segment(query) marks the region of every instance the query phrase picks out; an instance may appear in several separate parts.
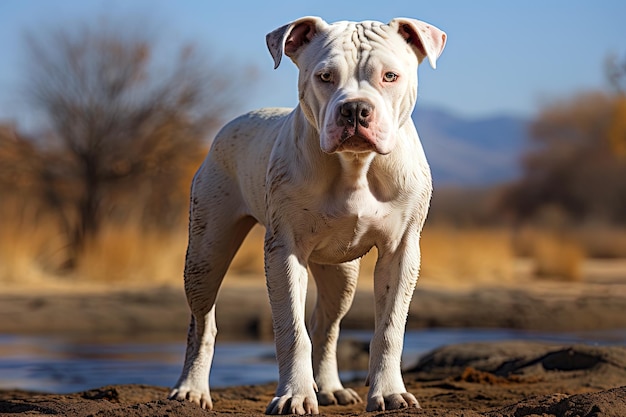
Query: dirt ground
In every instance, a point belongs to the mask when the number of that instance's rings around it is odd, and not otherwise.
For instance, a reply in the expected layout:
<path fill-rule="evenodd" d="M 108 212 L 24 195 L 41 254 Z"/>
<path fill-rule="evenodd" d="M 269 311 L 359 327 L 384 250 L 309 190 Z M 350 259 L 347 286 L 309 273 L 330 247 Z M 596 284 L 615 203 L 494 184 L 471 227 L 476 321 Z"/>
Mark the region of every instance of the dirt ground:
<path fill-rule="evenodd" d="M 622 416 L 626 416 L 626 347 L 562 346 L 522 342 L 449 345 L 430 353 L 405 374 L 407 389 L 415 394 L 424 409 L 387 412 L 391 415 L 450 416 Z M 626 329 L 626 268 L 603 265 L 589 271 L 585 280 L 577 282 L 522 280 L 511 283 L 482 283 L 478 285 L 432 285 L 427 282 L 419 284 L 411 306 L 407 328 L 446 327 L 469 328 L 503 328 L 551 331 Z M 182 289 L 178 287 L 118 287 L 71 284 L 3 288 L 0 294 L 0 334 L 62 335 L 100 340 L 185 340 L 189 314 Z M 137 385 L 114 385 L 68 395 L 0 390 L 0 415 L 137 416 L 261 415 L 274 392 L 275 384 L 213 389 L 214 411 L 210 413 L 191 404 L 166 400 L 168 388 Z M 218 298 L 218 322 L 221 340 L 269 340 L 272 336 L 269 308 L 262 278 L 244 277 L 229 279 Z M 373 296 L 368 286 L 359 288 L 352 310 L 344 321 L 344 329 L 371 329 L 373 322 Z M 362 403 L 347 407 L 321 407 L 320 412 L 326 415 L 361 415 L 366 407 Z M 349 383 L 364 399 L 367 391 L 362 381 Z M 315 292 L 312 288 L 309 303 L 314 303 Z"/>
<path fill-rule="evenodd" d="M 407 389 L 417 395 L 423 409 L 399 410 L 382 414 L 401 416 L 409 415 L 428 416 L 509 416 L 513 417 L 534 416 L 549 416 L 622 417 L 626 415 L 626 347 L 553 346 L 524 342 L 507 342 L 454 345 L 435 350 L 421 360 L 416 367 L 405 374 Z M 214 412 L 207 412 L 190 403 L 166 400 L 168 388 L 140 385 L 114 385 L 68 395 L 37 394 L 18 391 L 0 391 L 0 415 L 51 415 L 111 417 L 116 416 L 182 416 L 233 415 L 254 416 L 261 415 L 273 395 L 274 383 L 266 385 L 233 387 L 213 390 Z M 364 413 L 364 403 L 348 406 L 335 406 L 321 407 L 320 412 L 324 415 L 359 415 Z M 364 399 L 367 387 L 352 382 L 353 387 Z"/>

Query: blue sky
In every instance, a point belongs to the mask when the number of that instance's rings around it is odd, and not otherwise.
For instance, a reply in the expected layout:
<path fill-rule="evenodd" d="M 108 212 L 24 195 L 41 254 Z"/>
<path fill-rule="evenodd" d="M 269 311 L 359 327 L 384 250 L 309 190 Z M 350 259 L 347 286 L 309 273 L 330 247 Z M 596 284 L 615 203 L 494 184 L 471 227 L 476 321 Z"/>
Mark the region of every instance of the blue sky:
<path fill-rule="evenodd" d="M 318 15 L 328 21 L 373 19 L 386 22 L 395 17 L 414 17 L 436 25 L 448 33 L 448 44 L 434 71 L 427 64 L 420 67 L 419 106 L 439 106 L 465 117 L 480 117 L 503 113 L 530 117 L 545 103 L 570 96 L 578 91 L 607 88 L 604 72 L 604 61 L 610 53 L 626 58 L 626 0 L 577 0 L 511 1 L 395 0 L 391 2 L 319 0 L 282 2 L 271 0 L 258 1 L 178 0 L 0 0 L 0 120 L 24 118 L 25 109 L 19 105 L 19 93 L 23 64 L 23 36 L 26 31 L 37 32 L 38 28 L 94 22 L 100 17 L 121 18 L 128 22 L 153 22 L 162 36 L 177 41 L 192 41 L 238 65 L 254 66 L 259 77 L 241 111 L 264 106 L 292 106 L 296 104 L 296 69 L 288 59 L 275 71 L 265 45 L 265 33 L 303 15 Z"/>

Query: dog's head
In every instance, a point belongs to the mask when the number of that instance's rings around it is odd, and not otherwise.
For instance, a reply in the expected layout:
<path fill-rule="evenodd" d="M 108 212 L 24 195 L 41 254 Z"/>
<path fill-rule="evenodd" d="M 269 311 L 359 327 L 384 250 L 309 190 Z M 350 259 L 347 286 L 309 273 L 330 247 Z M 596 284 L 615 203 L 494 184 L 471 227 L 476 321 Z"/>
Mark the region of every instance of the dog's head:
<path fill-rule="evenodd" d="M 394 19 L 388 24 L 372 21 L 327 23 L 319 17 L 304 17 L 277 29 L 267 35 L 267 44 L 277 69 L 283 55 L 289 56 L 299 69 L 299 97 L 300 105 L 308 120 L 319 133 L 321 150 L 328 153 L 341 152 L 374 152 L 386 155 L 394 149 L 399 129 L 409 119 L 414 107 L 417 95 L 417 67 L 426 57 L 434 69 L 446 42 L 446 34 L 434 26 L 418 20 L 403 18 Z"/>

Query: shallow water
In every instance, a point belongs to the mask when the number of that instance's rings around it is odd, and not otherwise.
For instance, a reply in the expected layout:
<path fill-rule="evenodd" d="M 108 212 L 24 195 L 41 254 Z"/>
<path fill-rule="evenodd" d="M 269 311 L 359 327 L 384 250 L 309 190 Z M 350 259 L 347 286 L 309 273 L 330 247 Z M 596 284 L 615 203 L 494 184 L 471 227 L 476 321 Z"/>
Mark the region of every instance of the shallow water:
<path fill-rule="evenodd" d="M 59 393 L 75 392 L 112 384 L 124 384 L 135 383 L 162 386 L 173 386 L 179 375 L 185 351 L 184 343 L 89 343 L 59 338 L 0 335 L 0 389 L 20 389 Z M 626 345 L 626 330 L 602 332 L 568 333 L 550 333 L 530 332 L 496 329 L 479 330 L 473 329 L 430 329 L 406 332 L 403 365 L 409 366 L 415 363 L 419 357 L 428 351 L 443 345 L 466 342 L 515 340 L 528 340 L 568 344 L 581 342 L 602 345 Z M 212 387 L 254 384 L 276 381 L 278 376 L 272 343 L 222 343 L 218 342 L 210 378 Z M 364 341 L 369 341 L 371 332 L 344 332 L 341 337 Z M 342 372 L 343 379 L 365 378 L 365 371 Z"/>

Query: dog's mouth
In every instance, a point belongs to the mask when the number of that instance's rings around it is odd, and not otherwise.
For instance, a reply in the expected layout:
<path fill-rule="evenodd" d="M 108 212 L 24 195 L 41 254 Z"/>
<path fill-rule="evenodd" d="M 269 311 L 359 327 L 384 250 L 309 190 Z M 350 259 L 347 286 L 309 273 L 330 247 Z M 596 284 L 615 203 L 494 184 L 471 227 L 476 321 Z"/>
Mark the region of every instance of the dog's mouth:
<path fill-rule="evenodd" d="M 360 134 L 359 129 L 355 128 L 345 127 L 341 135 L 341 138 L 334 151 L 337 152 L 353 152 L 357 153 L 368 152 L 377 152 L 376 146 L 372 140 L 372 139 Z"/>
<path fill-rule="evenodd" d="M 367 138 L 358 134 L 356 134 L 347 137 L 341 140 L 335 151 L 338 152 L 353 152 L 357 153 L 370 152 L 377 152 L 376 146 Z"/>
<path fill-rule="evenodd" d="M 380 140 L 376 136 L 369 134 L 373 132 L 362 132 L 358 129 L 351 129 L 345 128 L 340 132 L 327 132 L 327 135 L 322 134 L 321 139 L 322 150 L 327 154 L 346 152 L 347 153 L 375 153 L 381 155 L 385 155 L 391 151 L 386 149 L 385 144 L 388 143 L 384 140 Z"/>

